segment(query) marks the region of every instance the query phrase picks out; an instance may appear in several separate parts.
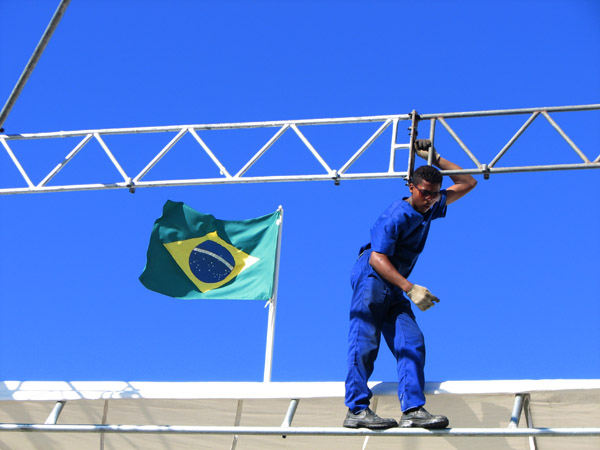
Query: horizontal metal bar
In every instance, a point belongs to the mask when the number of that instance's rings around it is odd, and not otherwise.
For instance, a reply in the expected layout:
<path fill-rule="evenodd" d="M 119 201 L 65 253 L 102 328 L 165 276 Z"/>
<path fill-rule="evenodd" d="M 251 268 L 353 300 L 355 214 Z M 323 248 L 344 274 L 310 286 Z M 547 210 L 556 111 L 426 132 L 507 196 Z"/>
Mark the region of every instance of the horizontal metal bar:
<path fill-rule="evenodd" d="M 0 138 L 5 138 L 11 140 L 61 138 L 86 135 L 90 133 L 98 133 L 104 135 L 129 134 L 154 133 L 161 132 L 175 132 L 184 129 L 192 128 L 196 130 L 217 130 L 262 128 L 281 127 L 288 125 L 294 124 L 298 126 L 317 125 L 327 125 L 361 123 L 380 122 L 384 122 L 391 118 L 397 118 L 400 120 L 408 120 L 411 116 L 406 115 L 376 116 L 353 117 L 343 118 L 334 118 L 299 120 L 288 120 L 257 122 L 223 123 L 224 124 L 194 124 L 167 126 L 145 127 L 116 128 L 92 130 L 83 130 L 36 133 L 28 133 L 5 135 L 0 135 Z"/>
<path fill-rule="evenodd" d="M 276 176 L 215 178 L 153 181 L 143 182 L 135 182 L 135 188 L 169 187 L 184 186 L 259 183 L 285 182 L 322 181 L 363 180 L 394 179 L 406 178 L 407 172 L 380 172 L 376 173 L 339 174 L 335 176 L 323 174 L 307 175 Z M 478 175 L 552 171 L 569 170 L 600 169 L 600 162 L 595 163 L 589 163 L 536 166 L 508 167 L 503 168 L 473 169 L 451 170 L 439 171 L 444 175 L 454 175 L 465 174 Z M 80 191 L 118 189 L 130 189 L 130 184 L 126 182 L 117 183 L 74 185 L 13 188 L 0 189 L 0 195 L 42 193 L 50 193 Z"/>
<path fill-rule="evenodd" d="M 102 135 L 127 134 L 166 132 L 175 132 L 185 129 L 192 128 L 196 130 L 213 130 L 257 128 L 280 127 L 293 124 L 297 126 L 346 124 L 357 123 L 382 122 L 395 119 L 400 120 L 411 120 L 411 114 L 401 114 L 399 115 L 388 115 L 353 117 L 298 120 L 288 120 L 257 122 L 248 122 L 213 124 L 194 124 L 167 126 L 145 127 L 114 128 L 91 130 L 84 130 L 0 135 L 0 137 L 9 140 L 60 138 L 78 136 L 84 136 L 91 133 L 98 133 Z M 506 115 L 531 114 L 535 112 L 562 112 L 577 111 L 600 110 L 600 104 L 591 104 L 589 105 L 580 105 L 556 107 L 545 107 L 498 110 L 427 114 L 418 115 L 421 120 L 444 118 L 459 118 Z"/>
<path fill-rule="evenodd" d="M 0 423 L 0 431 L 11 432 L 72 433 L 103 433 L 156 434 L 200 434 L 223 435 L 272 435 L 281 436 L 282 434 L 300 436 L 382 436 L 455 437 L 478 437 L 485 436 L 496 437 L 525 436 L 566 437 L 600 436 L 600 427 L 580 428 L 518 428 L 514 429 L 502 428 L 450 428 L 439 430 L 429 430 L 417 428 L 395 428 L 379 431 L 364 429 L 354 429 L 327 427 L 250 427 L 228 426 L 181 426 L 159 425 L 113 425 L 79 424 L 67 425 Z"/>
<path fill-rule="evenodd" d="M 496 110 L 477 111 L 434 114 L 419 114 L 420 120 L 424 120 L 442 117 L 443 118 L 455 118 L 478 117 L 500 115 L 508 115 L 531 114 L 535 112 L 540 112 L 544 111 L 549 112 L 562 112 L 577 111 L 600 110 L 600 104 L 591 104 L 587 105 L 578 105 L 555 107 L 522 108 L 518 109 Z"/>

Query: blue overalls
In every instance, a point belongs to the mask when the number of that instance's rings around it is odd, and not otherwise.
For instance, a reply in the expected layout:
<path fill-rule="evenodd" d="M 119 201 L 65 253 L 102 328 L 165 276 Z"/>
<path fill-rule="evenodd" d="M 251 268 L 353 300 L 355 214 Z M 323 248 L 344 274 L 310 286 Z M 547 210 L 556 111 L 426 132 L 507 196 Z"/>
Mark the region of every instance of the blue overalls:
<path fill-rule="evenodd" d="M 374 363 L 379 350 L 381 333 L 397 361 L 398 383 L 398 394 L 402 411 L 425 405 L 424 386 L 425 343 L 422 332 L 416 322 L 410 303 L 401 289 L 389 283 L 379 276 L 368 262 L 372 251 L 385 254 L 400 273 L 408 279 L 425 244 L 431 221 L 446 216 L 446 191 L 442 190 L 439 201 L 423 215 L 414 210 L 408 202 L 401 200 L 394 202 L 379 218 L 371 229 L 371 242 L 362 248 L 359 257 L 352 270 L 351 281 L 353 292 L 350 315 L 348 366 L 345 404 L 352 412 L 356 413 L 368 407 L 372 393 L 367 384 L 374 368 Z"/>

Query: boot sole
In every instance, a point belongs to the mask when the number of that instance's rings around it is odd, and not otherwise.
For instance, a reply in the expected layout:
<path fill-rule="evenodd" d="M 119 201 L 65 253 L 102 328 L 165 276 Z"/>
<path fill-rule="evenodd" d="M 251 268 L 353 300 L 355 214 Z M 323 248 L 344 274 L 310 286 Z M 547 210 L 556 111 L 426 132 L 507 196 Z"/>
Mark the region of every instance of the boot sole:
<path fill-rule="evenodd" d="M 413 420 L 406 420 L 404 421 L 400 421 L 398 426 L 401 428 L 414 428 L 435 429 L 443 429 L 448 427 L 450 421 L 432 422 L 421 422 Z"/>
<path fill-rule="evenodd" d="M 373 424 L 366 424 L 361 422 L 353 421 L 346 421 L 343 423 L 343 427 L 356 429 L 357 428 L 365 428 L 375 430 L 380 430 L 397 427 L 399 425 L 395 424 L 391 424 L 387 425 L 383 424 L 379 425 Z"/>

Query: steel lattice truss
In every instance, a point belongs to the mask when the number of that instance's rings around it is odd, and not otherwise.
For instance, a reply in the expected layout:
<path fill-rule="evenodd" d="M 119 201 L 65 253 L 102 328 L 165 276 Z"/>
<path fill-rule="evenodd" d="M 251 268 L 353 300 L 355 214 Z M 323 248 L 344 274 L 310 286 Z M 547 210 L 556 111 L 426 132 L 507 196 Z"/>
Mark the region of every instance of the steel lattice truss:
<path fill-rule="evenodd" d="M 337 184 L 344 180 L 399 178 L 408 178 L 414 166 L 414 152 L 410 151 L 416 138 L 418 125 L 429 121 L 429 138 L 435 142 L 436 126 L 439 122 L 475 166 L 458 171 L 441 171 L 446 175 L 462 173 L 479 174 L 487 178 L 492 174 L 506 173 L 600 168 L 600 154 L 590 157 L 567 135 L 550 114 L 572 111 L 587 111 L 600 110 L 600 104 L 588 105 L 418 115 L 414 110 L 411 114 L 398 115 L 288 121 L 188 125 L 88 130 L 62 132 L 0 135 L 0 142 L 24 181 L 17 187 L 0 188 L 0 194 L 10 194 L 112 189 L 128 189 L 133 192 L 136 188 L 170 186 L 330 180 Z M 582 162 L 549 165 L 499 166 L 499 162 L 532 123 L 541 116 L 550 124 L 578 156 Z M 465 144 L 448 122 L 455 119 L 507 115 L 527 115 L 526 120 L 511 138 L 488 163 L 482 163 L 473 150 Z M 300 129 L 309 126 L 356 124 L 362 123 L 381 123 L 378 129 L 355 151 L 348 152 L 342 165 L 335 167 L 327 161 Z M 186 134 L 190 134 L 220 172 L 218 177 L 206 177 L 149 181 L 144 179 L 178 143 Z M 222 159 L 199 135 L 200 131 L 215 130 L 250 129 L 253 128 L 272 128 L 277 131 L 257 150 L 251 158 L 240 162 L 241 168 L 234 173 L 222 163 Z M 260 176 L 247 176 L 248 170 L 255 165 L 285 133 L 293 133 L 319 164 L 322 170 L 316 174 L 284 175 L 276 172 L 283 167 L 269 168 L 276 173 Z M 19 160 L 12 146 L 14 141 L 58 138 L 81 138 L 73 149 L 49 172 L 40 181 L 35 182 Z M 106 183 L 73 184 L 55 185 L 51 182 L 92 140 L 98 143 L 118 173 L 118 180 Z M 112 135 L 133 135 L 141 133 L 170 133 L 176 135 L 137 173 L 128 173 L 103 138 Z M 390 126 L 392 131 L 389 146 L 388 170 L 357 173 L 349 170 L 383 134 Z M 396 171 L 397 152 L 403 148 L 408 156 L 406 170 Z M 405 143 L 398 143 L 399 129 L 408 124 L 409 140 Z"/>

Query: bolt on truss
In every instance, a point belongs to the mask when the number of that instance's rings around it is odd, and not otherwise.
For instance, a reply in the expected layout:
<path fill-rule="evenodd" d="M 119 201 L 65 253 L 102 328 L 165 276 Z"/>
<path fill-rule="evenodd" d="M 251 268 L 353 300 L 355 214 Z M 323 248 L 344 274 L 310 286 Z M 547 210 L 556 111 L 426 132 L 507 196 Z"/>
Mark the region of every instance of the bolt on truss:
<path fill-rule="evenodd" d="M 600 154 L 590 157 L 571 139 L 550 114 L 565 112 L 600 110 L 600 104 L 587 105 L 431 114 L 420 115 L 415 111 L 409 114 L 396 115 L 285 121 L 185 125 L 154 127 L 122 128 L 19 134 L 0 134 L 0 142 L 27 186 L 0 188 L 0 194 L 11 194 L 113 189 L 128 189 L 133 193 L 137 188 L 152 187 L 303 181 L 334 181 L 336 185 L 345 180 L 356 180 L 398 178 L 409 179 L 415 164 L 414 147 L 419 122 L 429 121 L 429 139 L 435 142 L 436 126 L 438 121 L 472 162 L 474 167 L 457 170 L 442 171 L 443 175 L 464 174 L 483 175 L 486 180 L 492 174 L 600 168 Z M 499 166 L 499 162 L 533 122 L 542 116 L 577 155 L 581 162 L 549 165 Z M 510 139 L 488 163 L 482 163 L 473 150 L 468 147 L 448 122 L 457 119 L 507 115 L 528 115 L 526 120 Z M 360 123 L 381 123 L 378 129 L 354 152 L 349 152 L 343 164 L 336 168 L 326 160 L 300 128 L 323 125 L 362 124 Z M 255 165 L 285 133 L 293 133 L 322 168 L 320 172 L 300 175 L 283 175 L 247 176 L 247 172 Z M 143 180 L 178 143 L 187 134 L 191 135 L 219 172 L 219 177 L 205 177 L 149 181 Z M 208 146 L 199 133 L 214 130 L 252 129 L 253 128 L 276 128 L 275 133 L 246 161 L 242 161 L 241 168 L 235 172 L 227 168 L 216 150 Z M 34 182 L 11 146 L 13 141 L 51 139 L 58 138 L 81 138 L 74 148 L 49 172 L 38 182 Z M 119 179 L 105 183 L 74 184 L 52 185 L 52 181 L 92 140 L 100 146 L 119 175 Z M 127 172 L 106 143 L 105 137 L 115 135 L 134 135 L 143 133 L 175 133 L 174 137 L 147 162 L 143 168 L 135 173 Z M 387 171 L 355 173 L 349 170 L 382 135 L 391 126 L 392 132 Z M 408 157 L 406 170 L 396 171 L 397 150 L 406 150 Z M 398 143 L 398 130 L 403 122 L 410 122 L 408 143 Z"/>

